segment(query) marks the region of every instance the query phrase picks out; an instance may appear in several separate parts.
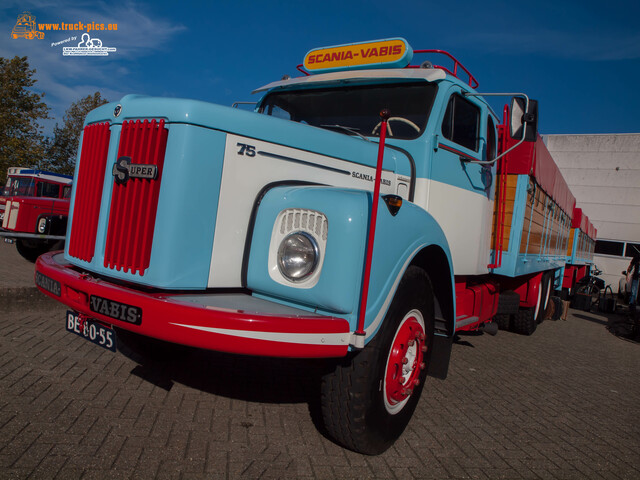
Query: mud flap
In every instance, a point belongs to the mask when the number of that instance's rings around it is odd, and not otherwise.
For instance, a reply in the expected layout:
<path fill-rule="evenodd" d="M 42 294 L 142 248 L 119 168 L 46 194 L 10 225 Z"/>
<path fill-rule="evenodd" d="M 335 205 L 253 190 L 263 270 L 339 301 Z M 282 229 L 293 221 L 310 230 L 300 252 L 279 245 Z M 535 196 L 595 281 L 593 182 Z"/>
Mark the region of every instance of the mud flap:
<path fill-rule="evenodd" d="M 428 369 L 428 375 L 435 378 L 446 379 L 448 372 L 449 363 L 452 349 L 452 337 L 435 334 L 432 347 L 432 353 Z"/>

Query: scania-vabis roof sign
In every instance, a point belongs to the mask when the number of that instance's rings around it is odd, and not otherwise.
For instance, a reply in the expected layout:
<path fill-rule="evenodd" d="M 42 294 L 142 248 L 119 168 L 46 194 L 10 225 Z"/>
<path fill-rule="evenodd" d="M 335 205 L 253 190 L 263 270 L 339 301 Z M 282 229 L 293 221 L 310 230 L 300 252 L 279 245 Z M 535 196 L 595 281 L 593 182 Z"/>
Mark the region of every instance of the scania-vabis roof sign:
<path fill-rule="evenodd" d="M 407 41 L 401 38 L 388 39 L 320 48 L 314 49 L 307 53 L 304 60 L 304 68 L 311 72 L 325 72 L 352 69 L 398 68 L 404 68 L 412 61 L 413 51 Z"/>

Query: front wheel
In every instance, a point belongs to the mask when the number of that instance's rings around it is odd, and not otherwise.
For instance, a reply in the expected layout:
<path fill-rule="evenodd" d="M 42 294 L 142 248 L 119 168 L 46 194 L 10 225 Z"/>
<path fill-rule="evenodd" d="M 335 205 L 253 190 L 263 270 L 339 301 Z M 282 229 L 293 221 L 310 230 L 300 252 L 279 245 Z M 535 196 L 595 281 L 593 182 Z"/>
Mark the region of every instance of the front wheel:
<path fill-rule="evenodd" d="M 372 455 L 380 454 L 390 447 L 405 429 L 417 405 L 425 381 L 433 340 L 434 325 L 433 314 L 433 300 L 431 284 L 424 270 L 412 265 L 407 269 L 392 303 L 377 334 L 364 349 L 337 363 L 331 372 L 323 376 L 321 386 L 321 405 L 324 424 L 327 431 L 338 443 L 357 452 Z"/>

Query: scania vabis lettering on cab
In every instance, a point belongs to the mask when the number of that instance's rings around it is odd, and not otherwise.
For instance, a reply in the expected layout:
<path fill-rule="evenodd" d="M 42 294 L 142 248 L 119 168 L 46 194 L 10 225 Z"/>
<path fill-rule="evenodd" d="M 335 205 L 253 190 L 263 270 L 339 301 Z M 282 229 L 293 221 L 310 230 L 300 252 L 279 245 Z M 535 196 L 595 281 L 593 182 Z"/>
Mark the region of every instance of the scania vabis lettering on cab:
<path fill-rule="evenodd" d="M 545 193 L 542 228 L 523 242 L 537 245 L 537 254 L 520 248 L 524 227 L 539 224 L 525 219 L 532 190 L 541 191 L 533 171 L 512 174 L 496 170 L 505 150 L 536 139 L 535 102 L 520 94 L 504 116 L 511 128 L 499 125 L 499 119 L 476 89 L 478 82 L 457 60 L 442 51 L 414 51 L 405 40 L 398 38 L 311 50 L 298 78 L 284 78 L 257 90 L 263 94 L 253 112 L 190 100 L 128 96 L 93 110 L 86 118 L 76 170 L 65 253 L 41 255 L 36 266 L 36 283 L 43 292 L 69 306 L 66 328 L 112 350 L 118 338 L 161 341 L 225 352 L 264 357 L 328 358 L 321 388 L 321 408 L 326 429 L 337 442 L 360 453 L 377 454 L 388 448 L 405 428 L 417 404 L 427 374 L 445 378 L 454 334 L 462 330 L 495 329 L 494 316 L 500 314 L 505 327 L 528 334 L 534 329 L 550 290 L 562 280 L 570 220 L 569 205 L 552 200 L 553 190 Z M 410 66 L 414 54 L 444 54 L 452 66 Z M 506 201 L 507 179 L 514 192 L 509 212 Z"/>

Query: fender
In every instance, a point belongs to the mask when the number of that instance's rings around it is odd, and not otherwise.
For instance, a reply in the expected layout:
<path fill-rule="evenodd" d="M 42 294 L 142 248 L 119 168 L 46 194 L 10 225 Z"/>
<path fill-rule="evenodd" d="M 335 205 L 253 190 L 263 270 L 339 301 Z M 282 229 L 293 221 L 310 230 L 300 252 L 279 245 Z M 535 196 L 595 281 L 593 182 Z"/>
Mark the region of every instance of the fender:
<path fill-rule="evenodd" d="M 263 198 L 257 210 L 247 268 L 247 287 L 259 295 L 309 308 L 320 313 L 337 314 L 348 320 L 352 331 L 356 328 L 364 265 L 366 238 L 372 192 L 321 186 L 283 186 L 273 188 Z M 416 257 L 428 247 L 440 248 L 447 259 L 448 278 L 435 278 L 432 282 L 449 282 L 453 291 L 453 274 L 450 250 L 443 231 L 431 215 L 411 202 L 405 201 L 395 217 L 383 206 L 379 207 L 365 323 L 366 343 L 378 331 L 404 272 Z M 309 288 L 276 282 L 269 273 L 269 250 L 277 249 L 279 245 L 272 245 L 272 234 L 278 214 L 289 208 L 307 209 L 320 212 L 328 218 L 328 229 L 326 249 L 317 284 Z"/>
<path fill-rule="evenodd" d="M 365 320 L 365 341 L 369 341 L 378 330 L 384 318 L 406 268 L 412 263 L 416 263 L 423 267 L 424 258 L 422 254 L 429 250 L 441 250 L 447 262 L 445 278 L 430 278 L 434 289 L 435 295 L 437 284 L 449 283 L 451 295 L 455 292 L 453 266 L 449 246 L 445 235 L 435 218 L 422 208 L 410 202 L 404 201 L 396 216 L 392 216 L 387 208 L 381 205 L 378 214 L 370 281 L 370 289 Z M 451 321 L 455 318 L 455 300 L 452 296 L 450 300 L 452 306 Z M 426 268 L 428 274 L 430 269 Z"/>

